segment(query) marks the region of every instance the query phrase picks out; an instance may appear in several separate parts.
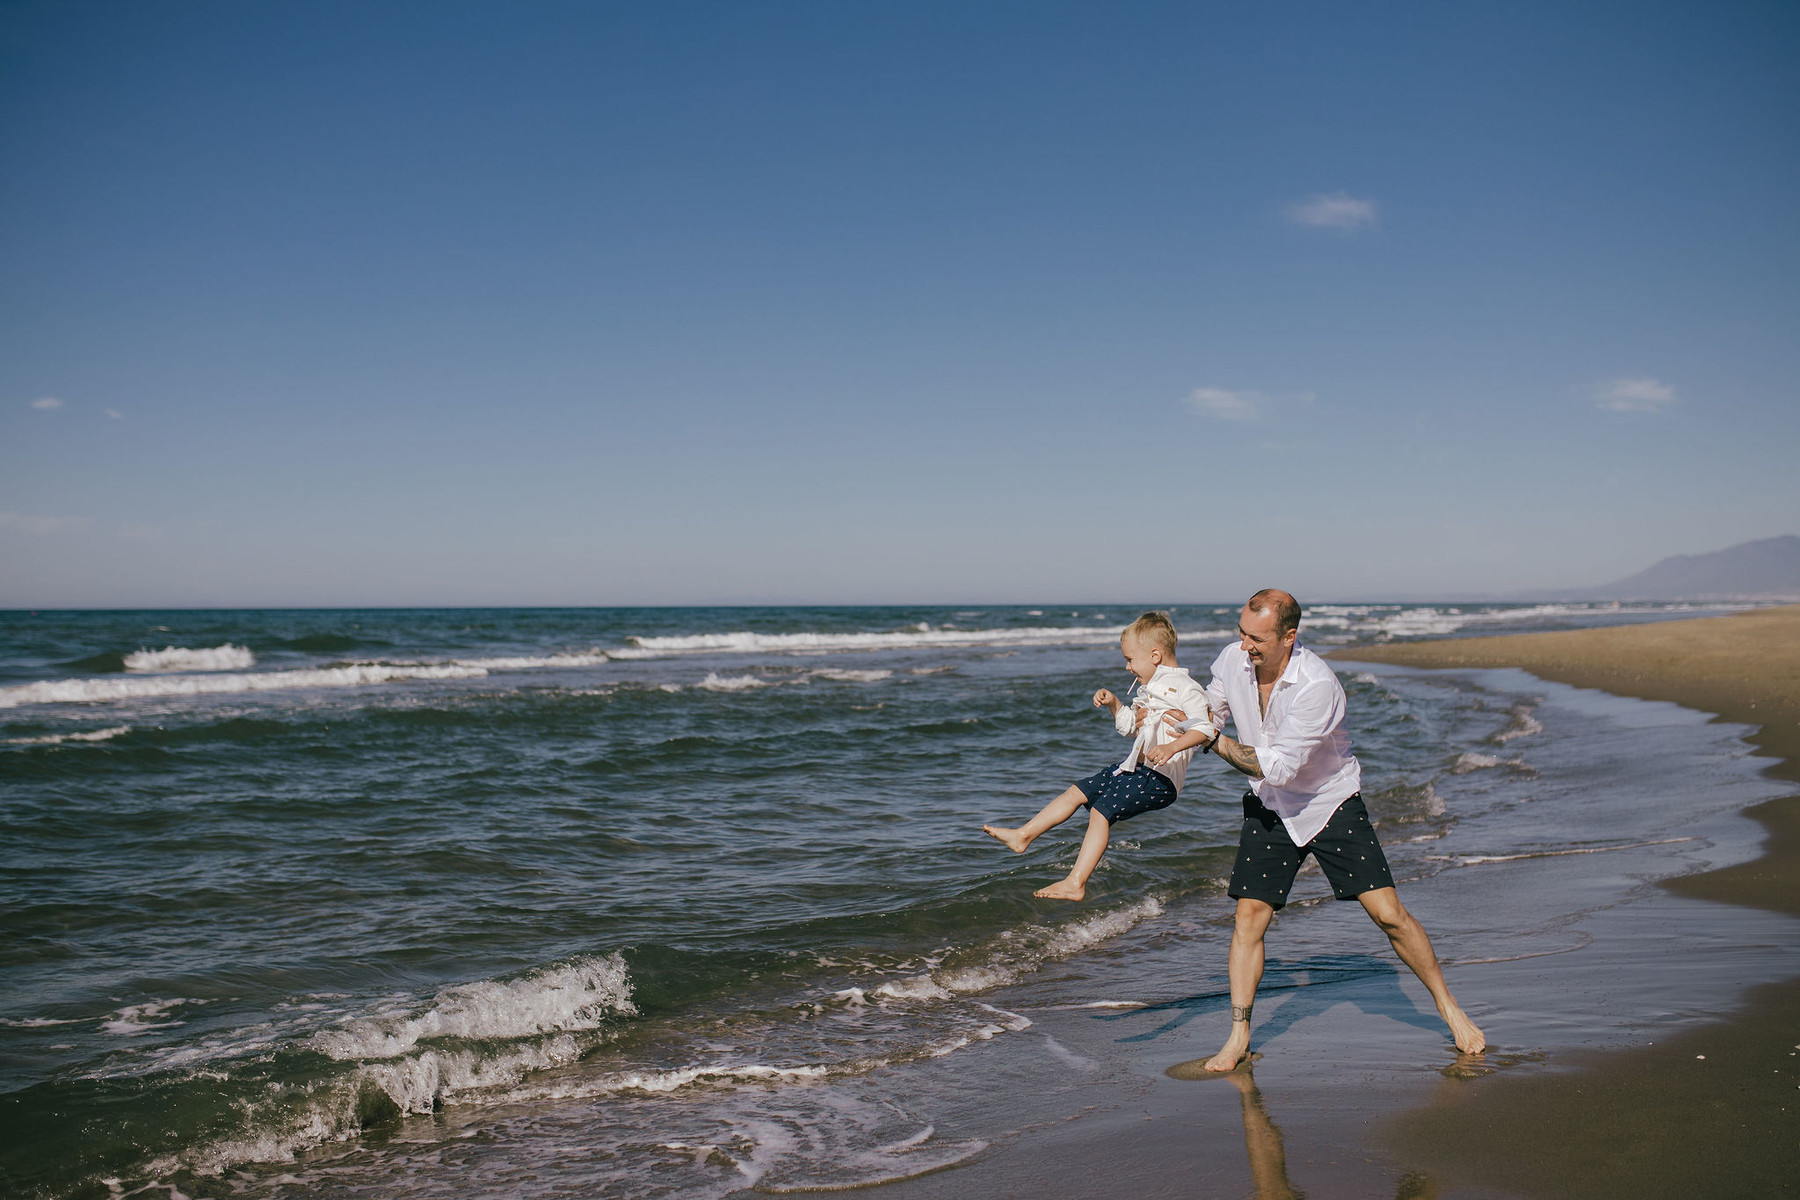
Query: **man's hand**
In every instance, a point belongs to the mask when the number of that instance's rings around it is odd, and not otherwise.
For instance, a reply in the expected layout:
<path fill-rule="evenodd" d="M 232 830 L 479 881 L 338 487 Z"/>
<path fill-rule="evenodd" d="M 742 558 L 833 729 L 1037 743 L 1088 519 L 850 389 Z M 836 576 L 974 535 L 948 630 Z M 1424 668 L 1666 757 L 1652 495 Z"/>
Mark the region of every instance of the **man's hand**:
<path fill-rule="evenodd" d="M 1096 708 L 1108 708 L 1116 715 L 1121 705 L 1119 699 L 1108 689 L 1103 687 L 1094 692 L 1093 703 Z"/>
<path fill-rule="evenodd" d="M 1198 723 L 1191 725 L 1189 731 L 1199 732 L 1209 745 L 1210 740 L 1218 731 L 1209 710 L 1205 717 Z M 1188 721 L 1187 715 L 1180 710 L 1171 710 L 1164 716 L 1164 723 L 1173 735 L 1183 732 L 1179 727 Z"/>
<path fill-rule="evenodd" d="M 1136 708 L 1134 728 L 1141 730 L 1149 714 L 1149 710 L 1145 708 Z M 1172 716 L 1176 722 L 1186 720 L 1185 715 L 1178 709 L 1167 710 L 1167 716 Z"/>

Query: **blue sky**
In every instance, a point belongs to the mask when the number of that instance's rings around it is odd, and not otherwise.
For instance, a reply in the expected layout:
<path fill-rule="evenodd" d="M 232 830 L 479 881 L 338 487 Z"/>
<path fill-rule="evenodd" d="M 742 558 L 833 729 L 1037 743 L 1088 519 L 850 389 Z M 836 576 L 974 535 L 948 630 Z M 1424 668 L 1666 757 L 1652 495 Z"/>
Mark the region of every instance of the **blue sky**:
<path fill-rule="evenodd" d="M 1789 4 L 1585 5 L 24 3 L 0 10 L 0 606 L 1227 600 L 1275 584 L 1309 598 L 1456 596 L 1601 582 L 1661 558 L 1800 530 L 1800 10 Z"/>

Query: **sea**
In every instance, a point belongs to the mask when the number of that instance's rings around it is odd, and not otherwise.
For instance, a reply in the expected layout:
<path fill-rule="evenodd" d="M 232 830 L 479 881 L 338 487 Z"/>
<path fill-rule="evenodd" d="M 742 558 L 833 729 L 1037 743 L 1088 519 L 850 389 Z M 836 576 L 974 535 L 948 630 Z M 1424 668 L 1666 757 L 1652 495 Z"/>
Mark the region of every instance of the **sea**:
<path fill-rule="evenodd" d="M 1083 904 L 1034 899 L 1073 862 L 1079 820 L 1016 856 L 980 832 L 983 822 L 1020 823 L 1070 783 L 1119 759 L 1126 747 L 1090 695 L 1129 684 L 1116 637 L 1142 605 L 28 612 L 0 613 L 0 1191 L 9 1196 L 701 1196 L 861 1187 L 958 1167 L 1059 1110 L 1054 1087 L 1117 1067 L 1046 1029 L 1159 1012 L 1120 1039 L 1151 1035 L 1176 1001 L 1221 997 L 1241 781 L 1212 759 L 1197 761 L 1177 805 L 1121 825 Z M 1691 824 L 1772 794 L 1736 728 L 1559 705 L 1526 675 L 1374 671 L 1351 662 L 1355 646 L 1433 636 L 1584 627 L 1724 612 L 1692 605 L 1320 604 L 1307 611 L 1302 641 L 1337 651 L 1368 803 L 1404 888 L 1543 860 L 1579 893 L 1611 850 L 1636 853 L 1635 882 L 1754 854 L 1753 835 L 1721 851 Z M 1442 912 L 1432 931 L 1448 964 L 1561 952 L 1585 893 L 1565 904 L 1540 888 L 1530 920 L 1497 928 L 1470 905 Z M 1236 606 L 1165 605 L 1181 633 L 1181 661 L 1199 675 L 1233 635 Z M 1392 967 L 1323 953 L 1271 965 L 1270 994 Z M 1314 871 L 1280 920 L 1301 942 L 1334 911 Z M 1625 750 L 1651 735 L 1669 757 L 1651 763 Z"/>

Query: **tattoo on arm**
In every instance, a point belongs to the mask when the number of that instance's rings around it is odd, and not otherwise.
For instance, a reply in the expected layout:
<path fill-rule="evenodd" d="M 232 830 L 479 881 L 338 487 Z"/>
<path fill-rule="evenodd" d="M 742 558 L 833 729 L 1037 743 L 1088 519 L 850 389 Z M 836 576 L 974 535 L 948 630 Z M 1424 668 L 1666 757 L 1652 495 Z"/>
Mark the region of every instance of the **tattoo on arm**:
<path fill-rule="evenodd" d="M 1237 770 L 1253 778 L 1261 778 L 1262 771 L 1254 748 L 1242 744 L 1228 737 L 1220 735 L 1214 748 L 1215 753 L 1223 760 Z"/>

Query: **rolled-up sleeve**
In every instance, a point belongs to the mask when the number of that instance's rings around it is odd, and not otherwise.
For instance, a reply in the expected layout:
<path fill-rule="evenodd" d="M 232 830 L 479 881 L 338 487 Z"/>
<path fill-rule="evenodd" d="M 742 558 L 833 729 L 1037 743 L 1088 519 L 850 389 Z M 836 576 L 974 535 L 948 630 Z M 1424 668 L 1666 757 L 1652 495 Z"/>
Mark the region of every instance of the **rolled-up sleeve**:
<path fill-rule="evenodd" d="M 1116 731 L 1123 736 L 1136 736 L 1135 707 L 1123 704 L 1114 716 Z"/>
<path fill-rule="evenodd" d="M 1213 664 L 1204 692 L 1213 721 L 1221 727 L 1230 717 L 1231 711 L 1225 688 L 1220 678 L 1221 666 L 1225 656 L 1223 651 Z"/>
<path fill-rule="evenodd" d="M 1301 685 L 1289 701 L 1279 727 L 1268 744 L 1255 747 L 1257 759 L 1264 780 L 1278 788 L 1286 787 L 1293 781 L 1319 747 L 1327 741 L 1343 719 L 1345 700 L 1341 689 L 1314 682 Z"/>

